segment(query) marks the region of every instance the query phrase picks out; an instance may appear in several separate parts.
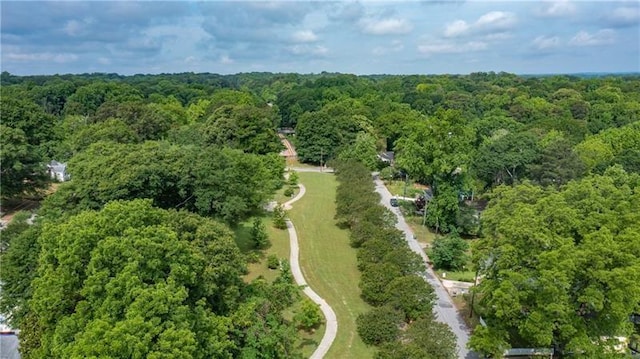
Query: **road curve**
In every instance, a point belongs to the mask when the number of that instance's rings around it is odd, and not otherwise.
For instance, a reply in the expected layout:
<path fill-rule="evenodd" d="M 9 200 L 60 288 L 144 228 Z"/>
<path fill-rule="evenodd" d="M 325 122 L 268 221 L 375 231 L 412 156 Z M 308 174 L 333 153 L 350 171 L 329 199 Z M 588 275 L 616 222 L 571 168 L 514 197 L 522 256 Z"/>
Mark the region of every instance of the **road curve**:
<path fill-rule="evenodd" d="M 476 353 L 470 352 L 467 348 L 467 344 L 469 340 L 469 330 L 462 318 L 457 311 L 450 296 L 442 284 L 437 278 L 433 270 L 428 264 L 428 258 L 414 236 L 413 232 L 404 219 L 398 208 L 395 208 L 390 205 L 391 194 L 380 179 L 375 178 L 375 190 L 380 194 L 382 204 L 391 211 L 396 214 L 398 221 L 395 227 L 405 233 L 406 240 L 411 250 L 419 255 L 423 260 L 426 266 L 426 271 L 423 277 L 434 289 L 437 299 L 434 309 L 437 320 L 448 325 L 456 336 L 458 349 L 458 357 L 466 359 L 475 359 L 480 357 Z"/>
<path fill-rule="evenodd" d="M 320 359 L 324 357 L 330 348 L 336 336 L 338 327 L 335 313 L 328 303 L 309 287 L 302 273 L 299 263 L 299 245 L 296 231 L 292 222 L 288 219 L 286 222 L 290 240 L 290 264 L 293 277 L 297 284 L 304 287 L 303 291 L 314 303 L 318 304 L 325 317 L 326 327 L 324 335 L 320 343 L 317 348 L 310 357 L 312 359 Z M 291 209 L 291 204 L 299 200 L 307 192 L 303 184 L 298 184 L 300 191 L 295 197 L 284 204 L 284 209 Z"/>

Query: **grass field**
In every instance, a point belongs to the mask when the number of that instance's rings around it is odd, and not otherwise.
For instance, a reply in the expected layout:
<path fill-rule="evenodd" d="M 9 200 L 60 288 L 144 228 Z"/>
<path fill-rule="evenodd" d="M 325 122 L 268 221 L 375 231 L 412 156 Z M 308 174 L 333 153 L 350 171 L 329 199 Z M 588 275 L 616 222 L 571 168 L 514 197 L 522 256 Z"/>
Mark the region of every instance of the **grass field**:
<path fill-rule="evenodd" d="M 338 331 L 336 339 L 326 358 L 373 358 L 374 349 L 365 345 L 357 335 L 355 321 L 356 317 L 370 308 L 360 297 L 359 282 L 360 274 L 356 266 L 356 250 L 349 246 L 348 232 L 335 226 L 334 216 L 335 212 L 335 192 L 337 184 L 333 175 L 317 173 L 300 173 L 300 182 L 306 186 L 306 195 L 294 205 L 289 215 L 297 230 L 300 243 L 300 256 L 302 271 L 309 285 L 330 304 L 336 313 L 338 321 Z"/>

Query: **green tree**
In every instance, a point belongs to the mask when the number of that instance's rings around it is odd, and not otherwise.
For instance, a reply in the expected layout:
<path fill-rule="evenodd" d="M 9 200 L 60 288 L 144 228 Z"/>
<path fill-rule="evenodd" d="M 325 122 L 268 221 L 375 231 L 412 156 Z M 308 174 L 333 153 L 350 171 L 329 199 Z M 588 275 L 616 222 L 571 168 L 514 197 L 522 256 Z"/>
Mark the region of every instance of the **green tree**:
<path fill-rule="evenodd" d="M 461 270 L 466 264 L 468 257 L 466 253 L 469 247 L 468 242 L 456 235 L 452 234 L 447 236 L 437 238 L 434 242 L 430 254 L 430 258 L 433 262 L 436 268 L 448 270 Z"/>
<path fill-rule="evenodd" d="M 408 330 L 401 335 L 399 341 L 388 343 L 382 346 L 380 351 L 375 356 L 376 359 L 428 359 L 432 358 L 445 359 L 451 359 L 458 358 L 458 353 L 455 336 L 447 325 L 436 321 L 431 317 L 427 316 L 419 319 L 412 323 Z"/>
<path fill-rule="evenodd" d="M 611 343 L 603 342 L 602 338 L 628 335 L 633 330 L 628 319 L 630 314 L 638 310 L 640 295 L 639 247 L 637 241 L 639 229 L 638 191 L 640 178 L 637 174 L 628 174 L 619 167 L 612 167 L 602 175 L 594 175 L 572 182 L 558 190 L 551 187 L 543 189 L 527 183 L 511 188 L 501 187 L 496 190 L 490 205 L 482 215 L 484 238 L 474 248 L 474 263 L 484 263 L 479 267 L 483 278 L 478 288 L 479 307 L 488 327 L 474 334 L 470 345 L 475 349 L 488 354 L 495 353 L 511 345 L 545 347 L 555 344 L 562 350 L 584 352 L 588 355 L 595 354 L 603 347 L 610 347 Z"/>
<path fill-rule="evenodd" d="M 263 249 L 269 247 L 269 241 L 265 226 L 261 218 L 254 218 L 250 234 L 251 234 L 251 239 L 253 243 L 255 248 L 259 249 Z"/>
<path fill-rule="evenodd" d="M 26 348 L 32 358 L 48 357 L 137 356 L 181 355 L 193 358 L 230 357 L 235 345 L 229 336 L 233 323 L 227 316 L 239 302 L 244 264 L 231 232 L 224 226 L 194 215 L 154 209 L 148 199 L 129 202 L 112 202 L 99 212 L 84 212 L 65 221 L 45 226 L 38 242 L 41 247 L 37 278 L 33 282 L 33 295 L 27 304 L 40 332 L 32 333 L 29 326 L 25 327 L 26 335 L 39 335 L 40 348 Z"/>
<path fill-rule="evenodd" d="M 272 215 L 274 227 L 280 229 L 286 229 L 287 227 L 287 215 L 286 211 L 282 205 L 278 203 L 275 207 Z"/>
<path fill-rule="evenodd" d="M 372 345 L 378 345 L 396 340 L 400 334 L 400 327 L 403 322 L 403 317 L 402 313 L 388 306 L 382 306 L 371 310 L 358 316 L 356 320 L 357 327 L 357 331 L 365 344 Z"/>
<path fill-rule="evenodd" d="M 22 130 L 6 126 L 3 123 L 0 127 L 0 141 L 3 145 L 0 149 L 0 160 L 1 164 L 0 173 L 0 180 L 2 183 L 1 193 L 2 198 L 10 198 L 26 193 L 32 194 L 45 187 L 48 182 L 48 178 L 45 168 L 41 162 L 42 157 L 38 156 L 35 146 L 29 144 L 27 138 Z"/>
<path fill-rule="evenodd" d="M 404 313 L 405 321 L 412 322 L 423 316 L 430 316 L 436 299 L 435 293 L 432 287 L 419 275 L 413 274 L 396 278 L 390 282 L 386 289 L 387 303 L 394 308 Z"/>

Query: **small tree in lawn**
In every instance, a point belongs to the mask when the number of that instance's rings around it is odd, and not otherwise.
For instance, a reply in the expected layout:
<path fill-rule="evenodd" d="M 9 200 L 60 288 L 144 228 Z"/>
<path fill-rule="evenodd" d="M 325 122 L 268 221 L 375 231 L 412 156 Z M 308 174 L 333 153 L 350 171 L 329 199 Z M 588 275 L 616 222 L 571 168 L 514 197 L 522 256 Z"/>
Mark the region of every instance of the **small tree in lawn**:
<path fill-rule="evenodd" d="M 255 248 L 259 249 L 263 249 L 269 247 L 269 241 L 265 226 L 263 222 L 260 218 L 254 218 L 251 230 L 251 239 L 253 243 Z"/>
<path fill-rule="evenodd" d="M 297 173 L 298 172 L 292 171 L 290 172 L 289 173 L 289 177 L 288 181 L 289 185 L 294 186 L 296 186 L 298 183 L 299 177 Z"/>
<path fill-rule="evenodd" d="M 309 331 L 314 328 L 316 328 L 321 324 L 323 320 L 323 316 L 319 308 L 319 305 L 306 298 L 302 300 L 300 311 L 295 314 L 294 319 L 298 326 L 303 329 Z"/>
<path fill-rule="evenodd" d="M 274 227 L 278 228 L 279 229 L 286 229 L 287 227 L 286 221 L 287 219 L 287 215 L 286 211 L 282 205 L 283 204 L 277 204 L 274 209 L 273 214 L 273 221 Z"/>

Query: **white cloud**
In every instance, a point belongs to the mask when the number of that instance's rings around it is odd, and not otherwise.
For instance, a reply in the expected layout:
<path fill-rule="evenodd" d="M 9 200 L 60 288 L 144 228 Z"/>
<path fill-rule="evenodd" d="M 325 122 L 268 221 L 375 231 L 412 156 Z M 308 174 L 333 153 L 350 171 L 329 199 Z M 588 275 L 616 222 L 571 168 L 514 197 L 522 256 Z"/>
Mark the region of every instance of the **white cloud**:
<path fill-rule="evenodd" d="M 532 44 L 536 49 L 541 50 L 546 50 L 559 47 L 560 45 L 560 38 L 557 36 L 548 37 L 544 36 L 538 36 L 533 40 Z"/>
<path fill-rule="evenodd" d="M 323 56 L 327 55 L 329 51 L 327 47 L 320 45 L 311 45 L 302 44 L 298 45 L 295 45 L 288 48 L 291 53 L 295 55 L 306 55 Z"/>
<path fill-rule="evenodd" d="M 575 46 L 596 46 L 610 44 L 615 41 L 615 32 L 610 29 L 602 29 L 592 35 L 585 31 L 581 31 L 576 34 L 569 42 L 570 45 Z"/>
<path fill-rule="evenodd" d="M 465 21 L 461 20 L 456 20 L 456 21 L 449 23 L 446 25 L 444 33 L 445 37 L 455 37 L 461 35 L 465 33 L 469 30 L 470 27 Z"/>
<path fill-rule="evenodd" d="M 514 26 L 517 20 L 515 14 L 508 12 L 496 11 L 492 11 L 480 17 L 475 23 L 475 27 L 480 29 L 497 30 L 504 30 L 509 29 Z"/>
<path fill-rule="evenodd" d="M 317 41 L 318 39 L 317 35 L 311 30 L 303 30 L 295 32 L 292 36 L 292 38 L 294 42 L 303 43 L 308 43 Z"/>
<path fill-rule="evenodd" d="M 543 16 L 550 17 L 556 17 L 569 16 L 575 14 L 577 9 L 576 5 L 570 0 L 558 0 L 554 1 L 545 1 L 544 4 L 545 6 L 539 10 L 539 14 Z"/>
<path fill-rule="evenodd" d="M 405 19 L 396 18 L 378 19 L 373 19 L 369 18 L 367 19 L 363 19 L 360 23 L 361 28 L 364 33 L 376 35 L 392 35 L 405 34 L 409 33 L 413 29 L 413 25 L 409 21 Z"/>
<path fill-rule="evenodd" d="M 74 62 L 80 58 L 75 54 L 67 53 L 51 53 L 47 52 L 45 53 L 9 53 L 6 55 L 9 60 L 19 62 L 47 61 L 52 62 L 61 63 L 65 63 Z"/>
<path fill-rule="evenodd" d="M 227 65 L 235 63 L 234 62 L 234 60 L 227 55 L 221 55 L 219 59 L 219 63 L 224 64 L 222 65 Z"/>
<path fill-rule="evenodd" d="M 506 31 L 514 27 L 517 22 L 517 19 L 514 13 L 499 11 L 492 11 L 481 16 L 473 23 L 469 24 L 463 20 L 459 20 L 446 24 L 444 32 L 444 36 L 450 38 L 458 37 L 482 33 L 498 33 Z"/>
<path fill-rule="evenodd" d="M 619 26 L 623 26 L 638 25 L 640 22 L 640 7 L 618 7 L 608 14 L 607 19 L 612 25 Z"/>
<path fill-rule="evenodd" d="M 428 55 L 447 54 L 451 54 L 469 52 L 473 52 L 485 50 L 488 48 L 488 44 L 484 42 L 478 41 L 471 41 L 463 43 L 450 42 L 444 41 L 437 41 L 439 42 L 434 42 L 422 44 L 418 46 L 418 51 L 423 54 Z"/>
<path fill-rule="evenodd" d="M 380 56 L 385 55 L 391 53 L 402 51 L 404 49 L 404 45 L 401 41 L 397 40 L 395 40 L 388 46 L 381 46 L 375 47 L 372 51 L 373 55 Z"/>

